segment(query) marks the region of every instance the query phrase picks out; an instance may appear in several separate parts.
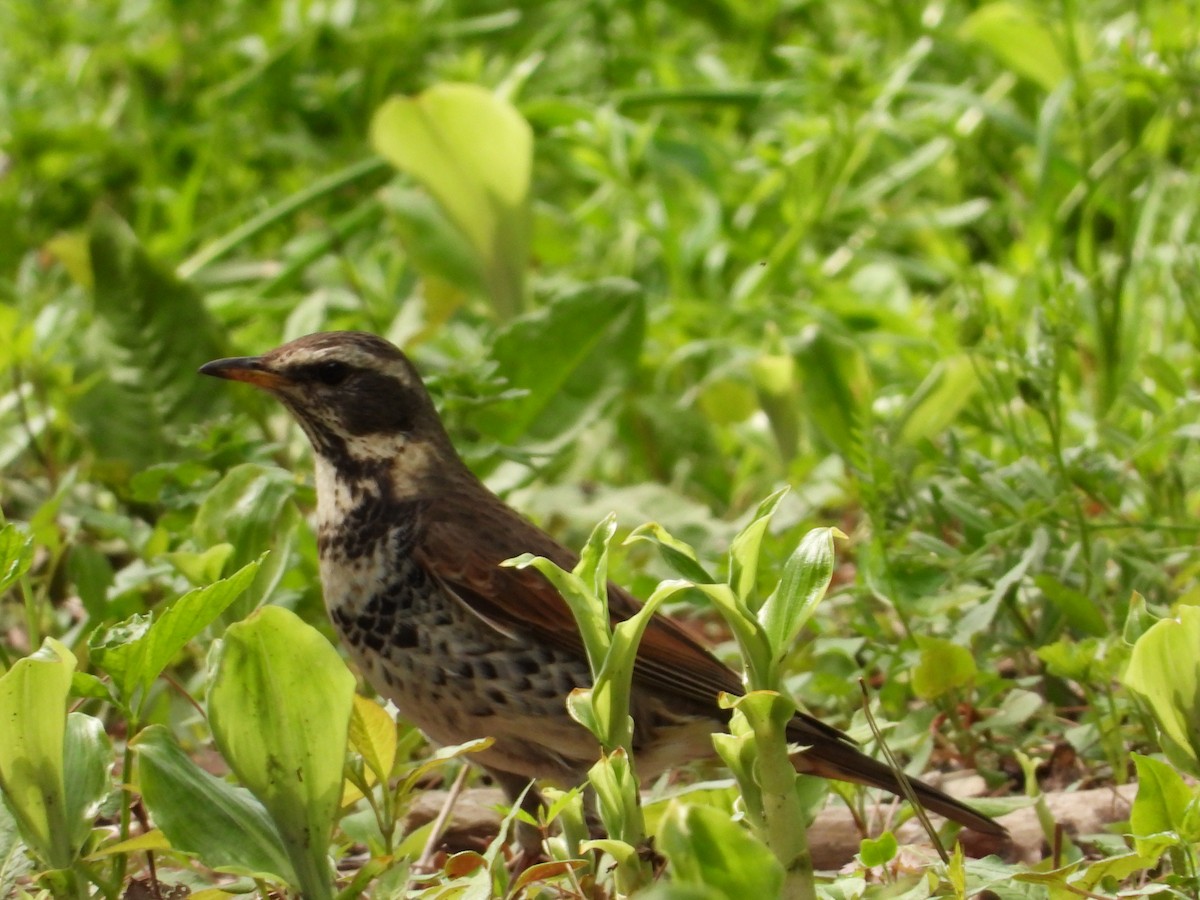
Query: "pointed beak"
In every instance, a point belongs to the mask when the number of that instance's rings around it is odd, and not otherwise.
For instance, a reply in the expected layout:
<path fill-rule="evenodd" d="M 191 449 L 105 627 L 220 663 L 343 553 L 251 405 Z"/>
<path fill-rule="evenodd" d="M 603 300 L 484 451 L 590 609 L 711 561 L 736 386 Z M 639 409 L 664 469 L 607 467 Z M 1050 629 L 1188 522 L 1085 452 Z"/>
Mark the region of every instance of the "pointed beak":
<path fill-rule="evenodd" d="M 200 374 L 248 383 L 265 390 L 274 391 L 292 384 L 289 379 L 273 370 L 258 357 L 239 357 L 222 359 L 206 363 L 197 370 Z"/>

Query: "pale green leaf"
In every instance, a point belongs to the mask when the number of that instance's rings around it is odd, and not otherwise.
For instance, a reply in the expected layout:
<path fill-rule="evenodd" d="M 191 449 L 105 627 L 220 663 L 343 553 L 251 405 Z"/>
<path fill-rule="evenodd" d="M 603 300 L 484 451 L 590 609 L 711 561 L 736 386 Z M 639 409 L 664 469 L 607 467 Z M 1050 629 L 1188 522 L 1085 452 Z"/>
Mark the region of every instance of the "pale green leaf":
<path fill-rule="evenodd" d="M 474 85 L 446 83 L 434 86 L 414 98 L 394 96 L 379 108 L 370 125 L 371 140 L 376 151 L 398 168 L 412 175 L 430 191 L 479 255 L 492 302 L 502 317 L 509 318 L 521 309 L 523 298 L 523 276 L 528 254 L 529 224 L 528 197 L 532 165 L 532 131 L 514 106 L 485 89 Z"/>
<path fill-rule="evenodd" d="M 727 812 L 716 808 L 675 802 L 669 810 L 660 829 L 658 848 L 666 856 L 675 881 L 711 887 L 728 900 L 779 897 L 784 877 L 783 868 L 766 845 L 741 825 L 733 821 Z"/>
<path fill-rule="evenodd" d="M 977 666 L 971 651 L 946 639 L 920 635 L 915 638 L 921 655 L 912 673 L 912 687 L 916 696 L 924 700 L 931 700 L 968 685 L 973 682 L 977 672 Z"/>
<path fill-rule="evenodd" d="M 1172 763 L 1193 775 L 1200 775 L 1200 669 L 1196 649 L 1200 644 L 1200 607 L 1184 606 L 1179 608 L 1177 618 L 1161 620 L 1149 628 L 1134 644 L 1128 666 L 1122 680 L 1150 709 L 1160 729 L 1160 742 Z"/>
<path fill-rule="evenodd" d="M 309 898 L 332 897 L 332 873 L 327 860 L 328 846 L 341 795 L 342 776 L 355 680 L 327 639 L 288 610 L 268 605 L 226 631 L 209 695 L 210 724 L 219 748 L 242 783 L 264 803 L 282 838 L 298 878 L 297 884 Z"/>
<path fill-rule="evenodd" d="M 71 865 L 79 848 L 72 840 L 77 831 L 69 821 L 64 776 L 64 746 L 66 730 L 66 703 L 76 660 L 68 648 L 52 638 L 47 638 L 41 649 L 30 656 L 17 661 L 0 679 L 0 723 L 4 723 L 4 739 L 0 741 L 0 792 L 17 822 L 23 840 L 50 868 L 65 868 Z"/>

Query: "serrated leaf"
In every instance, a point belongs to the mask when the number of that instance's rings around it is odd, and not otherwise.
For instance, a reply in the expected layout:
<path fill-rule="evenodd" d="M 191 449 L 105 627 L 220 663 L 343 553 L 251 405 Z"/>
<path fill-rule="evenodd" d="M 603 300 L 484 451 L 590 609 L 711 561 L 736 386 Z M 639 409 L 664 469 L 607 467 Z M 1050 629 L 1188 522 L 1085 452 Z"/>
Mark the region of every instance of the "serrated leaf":
<path fill-rule="evenodd" d="M 287 853 L 266 809 L 246 788 L 231 784 L 204 771 L 192 761 L 174 741 L 165 726 L 153 725 L 140 732 L 130 745 L 139 758 L 139 785 L 142 796 L 154 819 L 174 849 L 197 855 L 211 868 L 249 875 L 262 875 L 294 884 L 297 880 Z"/>
<path fill-rule="evenodd" d="M 169 423 L 192 421 L 209 412 L 210 391 L 194 373 L 199 365 L 220 355 L 217 328 L 194 287 L 180 280 L 146 253 L 123 220 L 106 207 L 93 218 L 89 239 L 89 257 L 93 275 L 97 332 L 90 345 L 104 378 L 73 410 L 76 422 L 84 427 L 96 447 L 108 458 L 139 464 L 155 461 L 161 455 L 164 426 Z"/>
<path fill-rule="evenodd" d="M 229 628 L 224 636 L 209 697 L 210 725 L 221 752 L 239 778 L 266 807 L 281 836 L 297 875 L 297 885 L 310 899 L 332 898 L 333 875 L 328 862 L 328 846 L 341 795 L 342 776 L 355 680 L 327 639 L 288 610 L 269 605 Z"/>
<path fill-rule="evenodd" d="M 529 225 L 528 197 L 532 165 L 532 129 L 513 106 L 490 91 L 471 84 L 439 84 L 414 98 L 394 97 L 383 104 L 372 119 L 370 133 L 373 146 L 384 158 L 422 183 L 438 201 L 478 254 L 491 300 L 502 319 L 517 314 L 523 303 L 523 277 L 528 255 Z"/>
<path fill-rule="evenodd" d="M 183 647 L 218 618 L 254 581 L 261 559 L 248 564 L 229 577 L 202 588 L 196 588 L 179 598 L 157 617 L 139 615 L 93 636 L 89 644 L 97 664 L 110 674 L 122 697 L 128 702 L 136 688 L 146 691 Z"/>

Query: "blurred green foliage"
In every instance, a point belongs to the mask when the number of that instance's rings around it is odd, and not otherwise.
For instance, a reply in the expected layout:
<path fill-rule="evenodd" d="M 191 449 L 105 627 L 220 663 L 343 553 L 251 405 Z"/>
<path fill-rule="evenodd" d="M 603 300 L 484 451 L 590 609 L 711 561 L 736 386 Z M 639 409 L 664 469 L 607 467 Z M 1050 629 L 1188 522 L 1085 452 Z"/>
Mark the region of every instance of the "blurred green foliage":
<path fill-rule="evenodd" d="M 1156 751 L 1154 718 L 1119 686 L 1134 639 L 1177 604 L 1198 604 L 1200 318 L 1199 13 L 1185 0 L 891 4 L 740 0 L 518 3 L 483 0 L 270 0 L 256 4 L 167 0 L 10 0 L 0 17 L 0 504 L 4 516 L 0 664 L 6 672 L 52 637 L 78 654 L 72 701 L 106 724 L 127 764 L 126 725 L 162 725 L 190 753 L 212 745 L 208 727 L 185 697 L 205 692 L 210 642 L 268 598 L 323 630 L 305 442 L 269 400 L 195 379 L 194 365 L 225 352 L 257 353 L 311 330 L 348 327 L 377 331 L 406 346 L 422 368 L 464 456 L 508 500 L 574 547 L 612 510 L 625 530 L 653 519 L 696 548 L 702 567 L 719 558 L 763 498 L 790 484 L 762 546 L 761 585 L 772 585 L 806 530 L 834 525 L 846 533 L 830 593 L 785 664 L 787 687 L 812 711 L 865 736 L 857 678 L 866 677 L 891 747 L 915 767 L 975 765 L 1003 791 L 1017 750 L 1041 760 L 1063 741 L 1079 753 L 1086 782 L 1125 782 L 1135 773 L 1131 750 Z M 480 85 L 512 105 L 533 131 L 527 235 L 505 235 L 528 261 L 492 256 L 490 275 L 469 237 L 420 182 L 373 155 L 369 128 L 386 101 L 450 83 Z M 239 569 L 273 549 L 236 603 L 178 652 L 127 723 L 87 653 L 90 640 Z M 642 543 L 611 560 L 613 577 L 647 597 L 669 569 Z M 113 895 L 132 874 L 120 853 L 56 884 Z M 671 812 L 672 855 L 682 829 L 708 819 Z M 115 799 L 100 814 L 128 829 L 130 810 Z M 715 615 L 693 614 L 729 649 Z M 498 277 L 521 303 L 487 293 Z M 158 731 L 146 748 L 175 759 Z M 411 737 L 396 765 L 421 752 Z M 18 870 L 0 866 L 0 893 Z"/>

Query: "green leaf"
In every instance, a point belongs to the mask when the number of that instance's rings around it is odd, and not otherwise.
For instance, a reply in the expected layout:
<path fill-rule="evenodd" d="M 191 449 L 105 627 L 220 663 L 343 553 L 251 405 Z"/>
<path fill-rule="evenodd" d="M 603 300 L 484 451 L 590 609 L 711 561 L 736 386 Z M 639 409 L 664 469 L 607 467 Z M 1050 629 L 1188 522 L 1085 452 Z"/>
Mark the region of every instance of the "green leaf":
<path fill-rule="evenodd" d="M 633 530 L 624 542 L 627 545 L 640 541 L 648 541 L 657 545 L 664 559 L 676 573 L 692 582 L 699 583 L 716 583 L 717 581 L 703 566 L 699 561 L 695 551 L 690 545 L 676 538 L 658 523 L 646 523 Z"/>
<path fill-rule="evenodd" d="M 95 662 L 111 675 L 122 696 L 128 702 L 137 688 L 146 691 L 183 647 L 217 619 L 252 583 L 262 559 L 248 564 L 229 577 L 202 588 L 193 589 L 179 598 L 155 619 L 151 616 L 136 616 L 101 633 L 94 634 L 89 644 Z"/>
<path fill-rule="evenodd" d="M 1096 605 L 1083 593 L 1067 586 L 1053 576 L 1046 573 L 1042 573 L 1034 576 L 1033 581 L 1051 603 L 1061 610 L 1071 628 L 1080 633 L 1093 636 L 1103 636 L 1109 632 L 1109 627 Z"/>
<path fill-rule="evenodd" d="M 591 703 L 596 720 L 603 730 L 597 736 L 607 752 L 620 747 L 632 754 L 633 721 L 630 715 L 631 687 L 638 646 L 651 619 L 665 600 L 690 584 L 683 581 L 667 581 L 660 584 L 636 614 L 614 626 L 610 647 L 592 688 Z"/>
<path fill-rule="evenodd" d="M 898 843 L 894 833 L 889 830 L 884 832 L 878 839 L 864 838 L 860 844 L 859 858 L 865 867 L 873 867 L 886 865 L 894 859 L 898 852 Z"/>
<path fill-rule="evenodd" d="M 829 586 L 834 569 L 834 537 L 843 535 L 836 528 L 817 528 L 808 532 L 786 562 L 778 586 L 759 611 L 758 618 L 772 649 L 773 665 L 778 666 L 791 650 L 799 633 L 813 613 Z"/>
<path fill-rule="evenodd" d="M 174 741 L 165 726 L 155 725 L 142 730 L 130 745 L 139 758 L 138 783 L 143 798 L 155 821 L 175 849 L 197 855 L 211 868 L 247 875 L 264 876 L 294 884 L 297 880 L 283 843 L 265 807 L 245 788 L 233 785 L 204 771 L 190 759 Z"/>
<path fill-rule="evenodd" d="M 76 848 L 82 847 L 90 833 L 104 801 L 112 789 L 109 773 L 113 760 L 111 743 L 100 720 L 82 713 L 74 712 L 67 716 L 63 755 L 65 796 L 67 807 L 67 820 L 71 826 L 71 845 Z"/>
<path fill-rule="evenodd" d="M 770 643 L 759 621 L 727 584 L 696 584 L 695 587 L 709 597 L 736 638 L 746 670 L 750 690 L 774 690 L 771 678 L 772 668 L 772 653 Z"/>
<path fill-rule="evenodd" d="M 320 633 L 284 608 L 267 606 L 228 629 L 220 649 L 209 697 L 210 724 L 219 748 L 238 777 L 266 807 L 281 836 L 297 875 L 297 886 L 309 898 L 332 898 L 333 875 L 328 862 L 328 846 L 341 794 L 342 776 L 355 680 L 334 649 Z"/>
<path fill-rule="evenodd" d="M 805 409 L 813 425 L 828 447 L 842 455 L 850 464 L 857 467 L 862 453 L 861 426 L 869 411 L 864 395 L 869 381 L 861 351 L 850 341 L 823 328 L 813 328 L 796 356 L 805 397 Z"/>
<path fill-rule="evenodd" d="M 281 468 L 247 463 L 233 467 L 206 495 L 197 512 L 193 528 L 195 544 L 210 548 L 223 543 L 231 544 L 235 549 L 225 563 L 225 572 L 240 569 L 269 550 L 274 551 L 263 564 L 253 584 L 245 594 L 223 617 L 226 622 L 239 621 L 264 602 L 286 570 L 299 517 L 292 502 L 296 489 L 295 475 Z"/>
<path fill-rule="evenodd" d="M 757 597 L 757 571 L 762 539 L 779 504 L 788 491 L 787 487 L 777 490 L 760 503 L 750 521 L 732 540 L 729 552 L 729 575 L 728 582 L 731 588 L 751 612 L 758 613 L 760 606 Z"/>
<path fill-rule="evenodd" d="M 1158 835 L 1169 834 L 1182 843 L 1187 810 L 1196 798 L 1194 789 L 1188 786 L 1179 773 L 1172 766 L 1152 758 L 1134 752 L 1133 756 L 1138 778 L 1138 790 L 1130 813 L 1130 827 L 1140 854 L 1153 849 L 1149 844 L 1144 845 L 1141 840 Z"/>
<path fill-rule="evenodd" d="M 502 319 L 517 314 L 523 303 L 523 277 L 528 255 L 529 227 L 528 197 L 532 164 L 532 130 L 514 106 L 484 88 L 466 84 L 440 84 L 413 98 L 395 97 L 385 102 L 374 115 L 369 132 L 374 149 L 399 169 L 412 175 L 430 191 L 479 255 L 490 297 Z"/>
<path fill-rule="evenodd" d="M 782 867 L 765 845 L 722 810 L 712 807 L 686 804 L 676 801 L 671 804 L 659 833 L 658 847 L 666 857 L 676 882 L 707 886 L 728 900 L 779 897 L 785 875 Z"/>
<path fill-rule="evenodd" d="M 967 649 L 945 639 L 926 636 L 917 636 L 916 640 L 920 653 L 920 658 L 912 673 L 912 687 L 916 696 L 923 700 L 931 700 L 972 683 L 977 673 L 975 659 Z"/>
<path fill-rule="evenodd" d="M 114 572 L 111 564 L 105 555 L 90 544 L 77 543 L 72 545 L 67 560 L 67 573 L 89 615 L 96 620 L 104 619 L 107 593 L 114 579 Z"/>
<path fill-rule="evenodd" d="M 377 781 L 384 781 L 389 777 L 395 761 L 398 746 L 396 724 L 386 710 L 376 702 L 356 694 L 353 698 L 353 710 L 349 725 L 348 736 L 350 747 L 361 756 Z"/>
<path fill-rule="evenodd" d="M 911 395 L 897 419 L 894 431 L 899 441 L 910 444 L 936 437 L 954 421 L 960 411 L 965 408 L 980 387 L 976 366 L 970 356 L 964 354 L 941 359 L 936 362 L 921 383 Z"/>
<path fill-rule="evenodd" d="M 66 732 L 66 704 L 76 660 L 68 648 L 52 638 L 47 638 L 42 647 L 32 655 L 16 662 L 0 679 L 0 721 L 4 726 L 4 739 L 0 741 L 0 790 L 17 823 L 23 840 L 50 868 L 61 869 L 72 865 L 80 846 L 72 838 L 78 834 L 77 824 L 70 820 L 64 773 L 64 751 Z"/>
<path fill-rule="evenodd" d="M 195 421 L 211 412 L 211 388 L 194 375 L 197 367 L 221 354 L 217 328 L 195 289 L 177 278 L 145 252 L 128 226 L 113 211 L 102 207 L 92 222 L 89 244 L 98 328 L 94 340 L 88 342 L 104 379 L 73 408 L 74 417 L 105 457 L 136 464 L 158 461 L 163 449 L 164 425 Z"/>
<path fill-rule="evenodd" d="M 12 523 L 7 523 L 0 530 L 0 593 L 6 590 L 28 571 L 33 559 L 33 537 L 19 529 Z"/>
<path fill-rule="evenodd" d="M 1068 74 L 1069 69 L 1058 47 L 1058 42 L 1047 27 L 1044 15 L 1040 15 L 1037 7 L 1002 0 L 981 6 L 968 17 L 960 27 L 959 34 L 965 40 L 981 44 L 1011 69 L 1048 91 L 1053 91 Z"/>
<path fill-rule="evenodd" d="M 1179 608 L 1176 619 L 1164 619 L 1151 626 L 1134 645 L 1122 682 L 1150 708 L 1160 729 L 1160 743 L 1171 762 L 1193 775 L 1200 775 L 1200 664 L 1196 651 L 1200 644 L 1200 607 L 1184 606 Z"/>
<path fill-rule="evenodd" d="M 510 388 L 524 393 L 517 399 L 480 410 L 473 420 L 480 432 L 506 444 L 524 442 L 549 452 L 573 440 L 582 429 L 597 419 L 632 381 L 644 342 L 645 296 L 639 286 L 624 280 L 610 279 L 574 288 L 552 298 L 540 309 L 509 324 L 494 340 L 492 353 Z"/>

